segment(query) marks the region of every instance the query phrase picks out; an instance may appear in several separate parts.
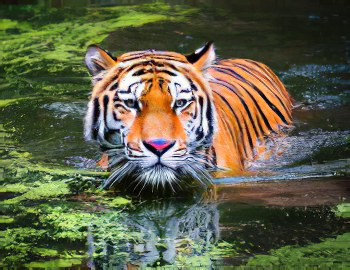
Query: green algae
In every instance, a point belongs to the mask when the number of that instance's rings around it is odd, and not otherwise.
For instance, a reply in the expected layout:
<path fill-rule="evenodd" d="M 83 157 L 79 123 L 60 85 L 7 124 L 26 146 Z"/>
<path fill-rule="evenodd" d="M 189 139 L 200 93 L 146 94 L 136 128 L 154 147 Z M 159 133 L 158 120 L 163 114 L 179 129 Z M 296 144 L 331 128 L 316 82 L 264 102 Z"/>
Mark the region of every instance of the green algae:
<path fill-rule="evenodd" d="M 29 187 L 23 184 L 17 183 L 15 184 L 8 184 L 0 186 L 0 192 L 10 192 L 23 193 L 27 191 Z"/>
<path fill-rule="evenodd" d="M 58 199 L 66 195 L 79 193 L 81 191 L 96 187 L 96 183 L 100 184 L 100 180 L 96 177 L 105 177 L 107 174 L 103 172 L 80 170 L 73 169 L 60 166 L 52 166 L 44 164 L 31 162 L 32 156 L 29 152 L 12 151 L 7 154 L 11 161 L 5 171 L 5 177 L 2 181 L 3 183 L 0 188 L 0 192 L 11 192 L 20 193 L 15 197 L 1 202 L 1 204 L 16 204 L 25 201 L 32 201 L 52 198 L 53 199 Z M 74 187 L 81 183 L 82 187 L 80 187 L 79 191 Z"/>
<path fill-rule="evenodd" d="M 12 228 L 5 231 L 0 231 L 0 249 L 2 254 L 7 255 L 4 259 L 5 262 L 10 262 L 23 261 L 32 253 L 33 249 L 36 245 L 37 241 L 46 234 L 46 231 L 28 227 L 24 227 L 20 228 Z"/>
<path fill-rule="evenodd" d="M 334 269 L 345 269 L 350 267 L 350 263 L 347 258 L 350 251 L 350 233 L 348 232 L 343 234 L 339 235 L 334 238 L 329 238 L 325 239 L 319 243 L 315 243 L 304 246 L 285 246 L 275 250 L 272 250 L 269 255 L 258 255 L 248 260 L 248 262 L 246 266 L 251 267 L 278 268 L 291 269 L 295 269 L 299 267 L 317 267 L 317 269 L 329 268 Z M 334 208 L 334 211 L 337 216 L 343 218 L 350 218 L 350 203 L 341 203 Z"/>
<path fill-rule="evenodd" d="M 5 107 L 10 105 L 17 104 L 22 101 L 30 99 L 28 98 L 14 98 L 12 99 L 1 99 L 0 102 L 0 107 Z"/>
<path fill-rule="evenodd" d="M 36 261 L 26 264 L 25 263 L 25 267 L 32 269 L 37 269 L 35 268 L 44 269 L 51 269 L 70 268 L 76 266 L 78 266 L 82 264 L 82 260 L 80 259 L 54 259 L 56 260 L 42 261 Z"/>
<path fill-rule="evenodd" d="M 22 211 L 13 222 L 13 227 L 0 232 L 0 261 L 6 265 L 18 265 L 34 260 L 30 258 L 39 258 L 57 262 L 57 258 L 65 260 L 70 259 L 78 259 L 87 258 L 86 250 L 67 249 L 63 250 L 60 247 L 62 243 L 76 243 L 80 248 L 84 248 L 90 227 L 94 234 L 97 257 L 99 251 L 103 256 L 103 248 L 107 238 L 117 242 L 134 239 L 135 235 L 126 228 L 120 221 L 123 215 L 120 211 L 116 211 L 110 212 L 107 208 L 103 211 L 97 212 L 83 208 L 87 207 L 86 203 L 76 202 L 57 202 L 58 207 L 51 201 L 26 209 L 29 211 Z M 21 220 L 30 220 L 31 227 L 16 227 L 21 224 Z M 114 231 L 107 234 L 108 229 L 113 227 Z"/>
<path fill-rule="evenodd" d="M 11 168 L 15 169 L 18 177 L 22 173 L 32 172 L 36 172 L 45 173 L 45 175 L 52 175 L 67 176 L 71 175 L 94 176 L 100 176 L 105 177 L 109 175 L 109 173 L 101 171 L 86 170 L 78 169 L 72 169 L 71 167 L 65 166 L 59 165 L 61 166 L 56 166 L 52 164 L 46 164 L 35 162 L 31 162 L 32 156 L 29 152 L 21 151 L 12 151 L 8 153 L 8 154 L 11 159 L 12 163 Z"/>
<path fill-rule="evenodd" d="M 135 6 L 95 8 L 79 8 L 75 11 L 71 9 L 60 10 L 54 9 L 45 9 L 45 16 L 36 16 L 44 10 L 34 8 L 28 12 L 24 21 L 20 20 L 6 19 L 0 20 L 0 68 L 6 72 L 2 84 L 18 89 L 34 89 L 33 95 L 37 92 L 44 93 L 48 91 L 55 95 L 64 93 L 68 95 L 71 87 L 76 89 L 77 85 L 64 89 L 66 85 L 52 85 L 52 80 L 58 77 L 65 78 L 76 77 L 79 84 L 88 88 L 87 72 L 82 62 L 87 46 L 91 44 L 100 43 L 107 37 L 109 33 L 119 28 L 130 27 L 138 27 L 148 23 L 171 20 L 182 21 L 189 15 L 197 11 L 179 6 L 171 7 L 164 3 L 155 3 Z M 46 18 L 50 18 L 50 24 L 41 22 Z M 168 16 L 170 10 L 172 15 Z"/>
<path fill-rule="evenodd" d="M 1 216 L 0 214 L 0 224 L 5 224 L 12 223 L 14 220 L 15 219 L 9 216 Z"/>
<path fill-rule="evenodd" d="M 14 198 L 6 200 L 1 203 L 6 204 L 16 204 L 22 201 L 27 200 L 39 200 L 51 198 L 60 199 L 61 196 L 66 195 L 70 193 L 67 183 L 64 181 L 52 181 L 54 182 L 44 183 L 34 183 L 28 191 L 27 191 L 23 194 Z"/>
<path fill-rule="evenodd" d="M 131 201 L 125 198 L 121 197 L 117 197 L 109 201 L 106 201 L 105 199 L 105 203 L 111 207 L 119 207 L 125 205 L 127 205 L 131 203 Z"/>
<path fill-rule="evenodd" d="M 350 203 L 343 203 L 338 205 L 337 205 L 334 211 L 337 216 L 344 218 L 350 218 Z"/>
<path fill-rule="evenodd" d="M 81 260 L 88 257 L 85 249 L 89 228 L 92 228 L 96 238 L 95 242 L 97 251 L 96 256 L 102 256 L 106 237 L 118 242 L 128 239 L 132 242 L 135 237 L 119 219 L 124 215 L 116 209 L 130 205 L 130 200 L 119 197 L 112 197 L 107 193 L 99 191 L 98 187 L 104 177 L 105 172 L 77 170 L 51 164 L 38 163 L 34 161 L 31 154 L 17 149 L 6 153 L 9 160 L 4 176 L 0 183 L 4 183 L 0 189 L 0 193 L 13 193 L 15 197 L 0 201 L 0 224 L 7 225 L 7 229 L 0 231 L 0 265 L 7 266 L 17 266 L 33 261 L 33 266 L 46 265 L 41 260 L 49 261 L 48 265 L 58 265 L 81 264 Z M 76 243 L 81 249 L 60 249 L 61 243 Z M 104 233 L 112 225 L 115 229 L 112 235 Z M 95 206 L 91 201 L 94 197 L 101 210 L 96 211 Z M 85 194 L 86 201 L 82 199 L 77 200 L 74 196 Z"/>
<path fill-rule="evenodd" d="M 247 266 L 252 267 L 260 267 L 264 269 L 273 269 L 277 268 L 290 269 L 305 269 L 308 267 L 318 267 L 315 269 L 346 269 L 350 267 L 350 263 L 348 260 L 348 255 L 350 252 L 350 233 L 346 233 L 331 239 L 326 239 L 320 243 L 312 244 L 303 247 L 297 246 L 287 246 L 271 251 L 269 255 L 258 255 L 248 260 Z"/>

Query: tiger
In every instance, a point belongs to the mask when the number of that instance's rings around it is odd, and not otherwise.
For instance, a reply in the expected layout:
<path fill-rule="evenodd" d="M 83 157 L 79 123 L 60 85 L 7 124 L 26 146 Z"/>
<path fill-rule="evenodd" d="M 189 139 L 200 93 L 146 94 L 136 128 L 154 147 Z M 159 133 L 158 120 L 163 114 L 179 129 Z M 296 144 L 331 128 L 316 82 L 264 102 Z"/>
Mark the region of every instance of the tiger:
<path fill-rule="evenodd" d="M 283 129 L 292 125 L 292 99 L 282 82 L 272 70 L 262 63 L 247 59 L 217 59 L 213 42 L 209 42 L 189 55 L 167 51 L 148 50 L 128 52 L 116 57 L 96 45 L 89 46 L 84 60 L 92 78 L 93 88 L 84 121 L 84 135 L 86 140 L 97 141 L 108 162 L 111 173 L 109 178 L 103 184 L 103 188 L 109 188 L 122 181 L 128 181 L 137 185 L 173 188 L 189 181 L 194 181 L 203 185 L 209 185 L 215 172 L 226 171 L 234 175 L 242 175 L 247 170 L 245 164 L 259 155 L 269 135 L 283 133 Z"/>

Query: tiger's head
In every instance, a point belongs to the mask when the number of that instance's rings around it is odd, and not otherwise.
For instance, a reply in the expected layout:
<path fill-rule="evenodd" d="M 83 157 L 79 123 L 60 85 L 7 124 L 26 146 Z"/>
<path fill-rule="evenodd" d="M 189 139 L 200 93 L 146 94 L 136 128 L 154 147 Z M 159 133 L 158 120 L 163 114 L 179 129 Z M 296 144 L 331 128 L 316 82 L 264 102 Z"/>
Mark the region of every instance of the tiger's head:
<path fill-rule="evenodd" d="M 103 151 L 107 152 L 112 173 L 103 187 L 108 187 L 125 179 L 134 182 L 143 187 L 149 184 L 153 186 L 168 186 L 172 188 L 189 178 L 195 179 L 203 184 L 209 180 L 208 168 L 214 166 L 210 157 L 211 146 L 215 130 L 216 116 L 207 70 L 215 59 L 215 54 L 213 44 L 209 43 L 188 56 L 172 52 L 148 50 L 127 53 L 115 58 L 97 46 L 90 46 L 87 51 L 85 61 L 88 68 L 93 77 L 93 89 L 85 120 L 85 139 L 98 141 Z"/>

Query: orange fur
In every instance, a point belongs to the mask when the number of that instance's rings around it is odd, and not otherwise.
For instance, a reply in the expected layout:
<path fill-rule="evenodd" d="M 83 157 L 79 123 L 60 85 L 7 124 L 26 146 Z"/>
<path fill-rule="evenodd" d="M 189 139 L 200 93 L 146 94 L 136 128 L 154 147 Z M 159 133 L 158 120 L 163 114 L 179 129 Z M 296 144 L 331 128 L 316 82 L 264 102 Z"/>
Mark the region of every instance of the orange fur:
<path fill-rule="evenodd" d="M 219 127 L 218 132 L 214 138 L 214 147 L 216 151 L 218 159 L 218 166 L 229 168 L 234 172 L 241 173 L 244 169 L 244 161 L 249 160 L 262 153 L 263 151 L 261 146 L 257 147 L 258 142 L 264 144 L 266 137 L 272 132 L 280 132 L 281 127 L 290 125 L 292 121 L 291 114 L 292 104 L 291 99 L 284 86 L 275 74 L 263 64 L 249 60 L 239 59 L 222 60 L 216 65 L 208 71 L 214 79 L 210 84 L 213 92 L 213 96 L 218 116 Z M 284 121 L 270 108 L 254 88 L 258 88 L 266 97 L 270 102 L 274 103 L 276 107 L 286 120 Z M 235 77 L 218 72 L 214 67 L 219 67 L 227 68 L 239 75 Z M 231 91 L 226 87 L 215 83 L 216 78 L 224 81 L 235 89 L 236 94 Z M 243 103 L 244 102 L 249 109 L 251 117 L 249 117 Z M 229 106 L 222 101 L 223 96 L 229 102 Z M 269 128 L 264 120 L 265 115 L 270 126 Z M 259 112 L 258 107 L 263 111 L 263 114 Z M 251 137 L 251 144 L 248 142 Z"/>
<path fill-rule="evenodd" d="M 215 56 L 213 47 L 209 44 L 203 53 L 196 54 L 191 58 L 174 52 L 143 51 L 126 53 L 113 60 L 104 50 L 96 48 L 94 53 L 87 53 L 92 60 L 87 60 L 87 65 L 96 76 L 101 76 L 100 80 L 96 80 L 91 99 L 97 102 L 101 113 L 114 112 L 116 117 L 124 124 L 128 131 L 126 138 L 127 146 L 134 150 L 140 150 L 140 142 L 155 138 L 161 138 L 171 141 L 177 141 L 179 149 L 186 148 L 186 144 L 189 137 L 184 128 L 194 115 L 196 103 L 192 103 L 178 114 L 172 107 L 173 98 L 168 89 L 171 81 L 177 79 L 168 70 L 175 70 L 188 77 L 200 90 L 196 94 L 216 108 L 213 118 L 208 120 L 216 122 L 212 140 L 212 145 L 207 154 L 215 157 L 217 167 L 229 169 L 234 174 L 243 174 L 245 170 L 245 161 L 254 159 L 264 151 L 264 144 L 267 137 L 272 133 L 281 133 L 281 127 L 288 127 L 292 122 L 291 114 L 292 102 L 287 90 L 277 76 L 266 65 L 251 60 L 241 59 L 232 59 L 222 60 L 215 64 L 211 64 Z M 130 72 L 136 73 L 142 71 L 138 77 L 141 82 L 145 82 L 145 87 L 139 100 L 143 109 L 134 114 L 123 105 L 116 108 L 113 102 L 109 102 L 107 108 L 104 102 L 113 100 L 116 91 L 108 91 L 115 82 L 122 83 L 125 77 L 130 76 Z M 94 112 L 89 113 L 86 118 L 86 129 L 90 137 L 90 129 L 95 133 L 100 132 L 95 120 L 91 120 Z M 194 63 L 189 63 L 190 59 L 194 59 Z M 97 108 L 91 106 L 90 111 Z M 101 164 L 105 164 L 106 158 Z"/>

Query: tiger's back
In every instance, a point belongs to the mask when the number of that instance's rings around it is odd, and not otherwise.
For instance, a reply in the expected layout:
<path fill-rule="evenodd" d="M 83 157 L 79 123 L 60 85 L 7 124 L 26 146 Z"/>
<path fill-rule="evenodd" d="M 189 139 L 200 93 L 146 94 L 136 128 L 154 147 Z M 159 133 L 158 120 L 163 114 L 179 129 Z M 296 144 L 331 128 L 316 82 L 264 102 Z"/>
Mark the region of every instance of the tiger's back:
<path fill-rule="evenodd" d="M 260 145 L 260 153 L 264 147 L 265 138 L 272 133 L 281 133 L 281 127 L 289 127 L 292 121 L 291 113 L 292 107 L 292 102 L 290 97 L 282 82 L 279 79 L 266 65 L 255 61 L 244 59 L 228 59 L 219 61 L 217 64 L 211 66 L 209 70 L 212 78 L 209 82 L 213 92 L 213 98 L 216 108 L 218 123 L 218 133 L 214 137 L 214 141 L 213 145 L 216 153 L 217 162 L 218 166 L 229 168 L 238 173 L 244 170 L 244 162 L 253 158 L 259 155 L 259 150 L 256 145 Z"/>

